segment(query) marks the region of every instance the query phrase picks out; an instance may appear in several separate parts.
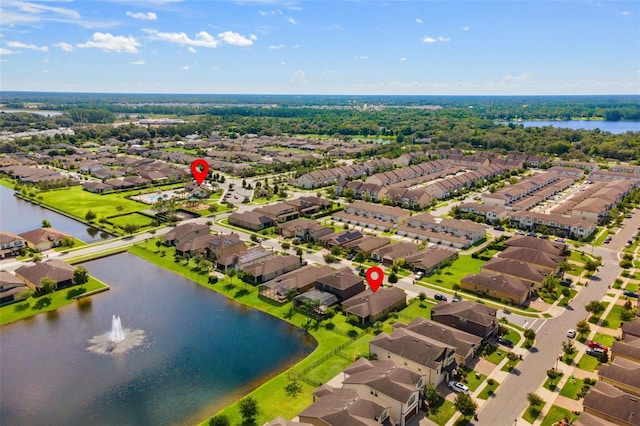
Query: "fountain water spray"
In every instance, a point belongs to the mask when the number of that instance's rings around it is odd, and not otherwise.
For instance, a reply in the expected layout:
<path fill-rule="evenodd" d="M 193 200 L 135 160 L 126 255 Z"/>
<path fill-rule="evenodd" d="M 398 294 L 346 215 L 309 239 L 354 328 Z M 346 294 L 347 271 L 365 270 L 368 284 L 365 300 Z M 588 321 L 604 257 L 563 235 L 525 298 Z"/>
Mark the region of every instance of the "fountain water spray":
<path fill-rule="evenodd" d="M 112 319 L 112 326 L 110 334 L 110 340 L 115 343 L 121 343 L 125 338 L 125 336 L 120 317 L 113 314 Z"/>
<path fill-rule="evenodd" d="M 93 337 L 89 341 L 92 345 L 86 349 L 97 354 L 114 354 L 123 353 L 144 343 L 145 338 L 145 334 L 144 330 L 133 330 L 123 328 L 120 317 L 116 315 L 112 315 L 111 330 L 105 333 Z"/>

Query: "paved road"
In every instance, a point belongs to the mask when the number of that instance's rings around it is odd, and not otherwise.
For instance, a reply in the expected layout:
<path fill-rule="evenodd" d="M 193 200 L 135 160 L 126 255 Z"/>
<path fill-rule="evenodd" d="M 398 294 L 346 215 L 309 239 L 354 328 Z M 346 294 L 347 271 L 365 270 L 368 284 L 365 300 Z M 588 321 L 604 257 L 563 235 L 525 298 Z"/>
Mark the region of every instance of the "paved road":
<path fill-rule="evenodd" d="M 520 413 L 527 407 L 526 395 L 531 392 L 535 392 L 546 377 L 546 370 L 555 366 L 556 359 L 562 352 L 561 342 L 566 339 L 566 331 L 571 328 L 575 328 L 575 323 L 589 316 L 583 307 L 592 300 L 601 300 L 608 288 L 620 274 L 622 270 L 618 264 L 618 249 L 624 246 L 627 239 L 627 232 L 618 232 L 607 247 L 594 247 L 594 254 L 602 257 L 603 265 L 597 273 L 589 282 L 589 286 L 582 288 L 570 305 L 561 316 L 543 321 L 539 320 L 533 324 L 533 328 L 537 333 L 536 346 L 518 365 L 511 376 L 499 387 L 495 395 L 481 410 L 477 425 L 486 425 L 509 424 L 520 417 Z M 636 229 L 640 222 L 640 216 L 636 214 L 625 226 Z M 585 251 L 591 253 L 591 247 L 584 247 Z"/>

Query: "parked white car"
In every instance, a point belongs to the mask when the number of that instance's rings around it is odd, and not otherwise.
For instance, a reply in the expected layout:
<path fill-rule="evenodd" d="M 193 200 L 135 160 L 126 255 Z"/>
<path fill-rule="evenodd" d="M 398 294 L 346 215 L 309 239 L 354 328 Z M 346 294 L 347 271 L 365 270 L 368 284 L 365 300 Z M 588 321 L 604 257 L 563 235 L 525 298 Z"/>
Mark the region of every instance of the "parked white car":
<path fill-rule="evenodd" d="M 469 393 L 469 388 L 465 385 L 459 382 L 454 381 L 450 381 L 448 385 L 453 391 L 460 393 Z"/>
<path fill-rule="evenodd" d="M 576 334 L 577 334 L 575 329 L 569 329 L 567 332 L 567 337 L 571 338 L 575 338 Z"/>

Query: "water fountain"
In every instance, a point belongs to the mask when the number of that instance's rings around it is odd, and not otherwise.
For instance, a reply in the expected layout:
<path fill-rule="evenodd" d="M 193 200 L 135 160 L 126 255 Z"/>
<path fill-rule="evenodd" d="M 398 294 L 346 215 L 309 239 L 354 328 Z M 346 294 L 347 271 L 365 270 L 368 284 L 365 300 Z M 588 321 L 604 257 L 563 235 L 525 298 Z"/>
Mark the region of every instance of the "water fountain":
<path fill-rule="evenodd" d="M 86 349 L 97 354 L 117 354 L 126 352 L 144 343 L 145 334 L 144 330 L 137 329 L 133 330 L 123 328 L 120 317 L 112 314 L 112 323 L 111 330 L 105 333 L 93 337 L 89 342 L 93 344 Z"/>

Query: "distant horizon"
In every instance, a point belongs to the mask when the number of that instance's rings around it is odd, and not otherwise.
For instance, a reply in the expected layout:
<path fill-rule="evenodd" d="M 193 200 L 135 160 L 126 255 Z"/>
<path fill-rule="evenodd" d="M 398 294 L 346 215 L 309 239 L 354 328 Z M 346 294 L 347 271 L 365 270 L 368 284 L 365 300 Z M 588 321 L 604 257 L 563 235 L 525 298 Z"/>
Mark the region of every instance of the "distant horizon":
<path fill-rule="evenodd" d="M 0 17 L 0 86 L 3 90 L 65 93 L 232 94 L 323 96 L 555 96 L 640 95 L 640 2 L 633 0 L 588 1 L 467 1 L 226 0 L 211 1 L 185 0 L 27 0 L 3 2 Z"/>

